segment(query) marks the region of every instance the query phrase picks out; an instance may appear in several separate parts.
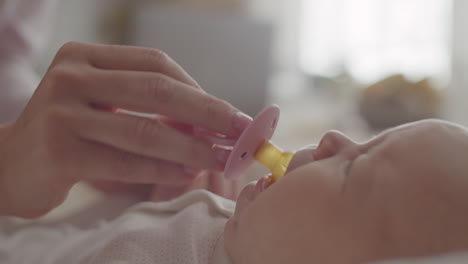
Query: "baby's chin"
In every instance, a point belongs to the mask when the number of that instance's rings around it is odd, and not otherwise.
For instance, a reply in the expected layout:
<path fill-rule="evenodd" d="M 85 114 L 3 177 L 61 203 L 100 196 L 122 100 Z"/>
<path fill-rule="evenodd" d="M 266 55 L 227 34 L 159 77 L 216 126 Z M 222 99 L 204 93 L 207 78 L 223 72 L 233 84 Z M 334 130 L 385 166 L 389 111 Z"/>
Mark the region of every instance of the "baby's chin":
<path fill-rule="evenodd" d="M 265 190 L 273 184 L 272 177 L 268 175 L 261 178 L 260 180 L 251 182 L 244 187 L 240 193 L 236 203 L 235 211 L 232 217 L 228 221 L 225 226 L 225 241 L 229 242 L 234 240 L 234 238 L 237 232 L 238 221 L 247 207 L 249 207 L 252 202 Z"/>
<path fill-rule="evenodd" d="M 264 191 L 270 186 L 274 183 L 274 181 L 271 175 L 266 175 L 257 181 L 253 181 L 247 184 L 242 190 L 239 195 L 237 200 L 235 209 L 234 218 L 238 218 L 247 207 Z"/>

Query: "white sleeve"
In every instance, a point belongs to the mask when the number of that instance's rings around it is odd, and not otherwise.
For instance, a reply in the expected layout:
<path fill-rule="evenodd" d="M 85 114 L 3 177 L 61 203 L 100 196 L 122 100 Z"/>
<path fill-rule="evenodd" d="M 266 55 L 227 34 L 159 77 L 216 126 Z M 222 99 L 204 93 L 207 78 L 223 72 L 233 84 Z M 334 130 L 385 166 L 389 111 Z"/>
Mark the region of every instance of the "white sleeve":
<path fill-rule="evenodd" d="M 56 0 L 0 0 L 0 124 L 15 119 L 31 96 L 39 81 L 33 69 L 33 61 L 46 42 L 50 28 L 49 23 L 53 13 Z"/>

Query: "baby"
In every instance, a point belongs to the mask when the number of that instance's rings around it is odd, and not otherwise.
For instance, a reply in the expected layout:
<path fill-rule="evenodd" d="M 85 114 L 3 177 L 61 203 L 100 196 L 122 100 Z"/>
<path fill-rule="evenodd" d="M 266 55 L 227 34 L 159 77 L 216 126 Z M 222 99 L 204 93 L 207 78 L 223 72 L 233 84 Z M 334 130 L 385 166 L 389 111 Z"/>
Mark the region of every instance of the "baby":
<path fill-rule="evenodd" d="M 17 263 L 228 263 L 239 264 L 264 263 L 320 263 L 349 264 L 453 254 L 468 250 L 468 129 L 447 122 L 428 120 L 401 126 L 385 132 L 361 145 L 336 132 L 326 132 L 317 147 L 309 147 L 298 151 L 291 162 L 286 175 L 273 185 L 265 177 L 243 188 L 236 204 L 204 190 L 193 191 L 168 202 L 157 203 L 147 202 L 136 205 L 115 218 L 89 224 L 68 222 L 54 225 L 33 225 L 7 229 L 4 221 L 0 238 L 0 262 Z"/>
<path fill-rule="evenodd" d="M 236 212 L 226 225 L 224 237 L 227 250 L 234 263 L 359 263 L 387 259 L 435 255 L 458 251 L 468 250 L 468 131 L 464 128 L 442 121 L 423 121 L 391 129 L 363 144 L 356 144 L 340 133 L 332 132 L 325 134 L 317 148 L 310 148 L 298 152 L 289 168 L 289 173 L 281 180 L 265 189 L 248 186 L 243 190 L 236 207 Z"/>

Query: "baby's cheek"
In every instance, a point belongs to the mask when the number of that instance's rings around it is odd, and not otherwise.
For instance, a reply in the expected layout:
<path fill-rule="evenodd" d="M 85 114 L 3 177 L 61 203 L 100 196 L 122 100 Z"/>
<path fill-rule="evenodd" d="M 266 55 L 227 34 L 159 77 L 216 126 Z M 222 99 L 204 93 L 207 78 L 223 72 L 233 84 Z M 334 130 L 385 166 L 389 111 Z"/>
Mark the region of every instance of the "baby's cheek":
<path fill-rule="evenodd" d="M 315 237 L 313 223 L 329 214 L 333 203 L 337 201 L 337 186 L 335 182 L 338 178 L 333 175 L 326 175 L 315 169 L 298 168 L 297 171 L 288 175 L 268 188 L 246 207 L 241 214 L 234 220 L 230 221 L 226 227 L 226 245 L 233 256 L 240 263 L 246 264 L 251 263 L 291 263 L 291 258 L 296 259 L 309 254 L 310 249 L 301 250 L 300 245 L 306 245 L 310 243 L 310 239 Z M 326 215 L 321 214 L 328 211 Z"/>
<path fill-rule="evenodd" d="M 224 240 L 225 248 L 230 258 L 234 260 L 237 255 L 240 255 L 235 253 L 238 251 L 237 242 L 238 239 L 236 235 L 238 232 L 238 226 L 236 221 L 231 217 L 226 224 L 224 228 Z"/>
<path fill-rule="evenodd" d="M 237 218 L 231 218 L 227 223 L 224 230 L 225 247 L 234 264 L 266 263 L 267 259 L 259 258 L 258 254 L 261 250 L 260 248 L 265 244 L 263 226 L 258 224 L 260 221 L 257 219 L 256 214 L 251 215 L 247 207 L 243 212 L 241 217 Z"/>
<path fill-rule="evenodd" d="M 237 237 L 237 247 L 240 248 L 243 255 L 242 263 L 288 263 L 287 261 L 283 262 L 276 262 L 285 254 L 280 253 L 286 248 L 284 242 L 289 240 L 286 236 L 289 232 L 291 221 L 288 220 L 291 218 L 291 207 L 281 197 L 281 191 L 276 191 L 273 189 L 267 191 L 262 194 L 251 204 L 244 211 L 239 218 L 239 221 L 231 226 L 235 230 Z"/>

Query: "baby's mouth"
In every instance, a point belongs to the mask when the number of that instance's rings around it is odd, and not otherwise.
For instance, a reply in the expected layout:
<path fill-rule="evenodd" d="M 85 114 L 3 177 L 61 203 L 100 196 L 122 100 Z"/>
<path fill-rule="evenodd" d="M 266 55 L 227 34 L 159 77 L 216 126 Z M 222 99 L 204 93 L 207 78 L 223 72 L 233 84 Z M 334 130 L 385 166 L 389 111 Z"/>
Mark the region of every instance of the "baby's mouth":
<path fill-rule="evenodd" d="M 234 216 L 236 218 L 238 218 L 246 207 L 257 198 L 257 196 L 273 184 L 275 181 L 271 174 L 262 177 L 256 182 L 252 182 L 246 185 L 241 192 L 238 198 L 236 205 Z M 295 155 L 289 166 L 287 173 L 301 166 L 309 163 L 314 161 L 314 153 L 316 150 L 316 146 L 310 146 L 305 148 L 298 151 Z M 287 177 L 287 175 L 284 176 Z"/>
<path fill-rule="evenodd" d="M 263 191 L 274 183 L 274 179 L 271 174 L 267 174 L 269 175 L 264 176 L 258 180 L 255 187 L 256 189 L 256 191 L 261 192 Z"/>
<path fill-rule="evenodd" d="M 252 182 L 246 185 L 241 192 L 237 201 L 235 211 L 235 217 L 238 218 L 244 209 L 252 202 L 256 199 L 258 195 L 266 189 L 273 184 L 273 179 L 270 175 L 266 175 L 260 179 L 256 182 Z"/>

